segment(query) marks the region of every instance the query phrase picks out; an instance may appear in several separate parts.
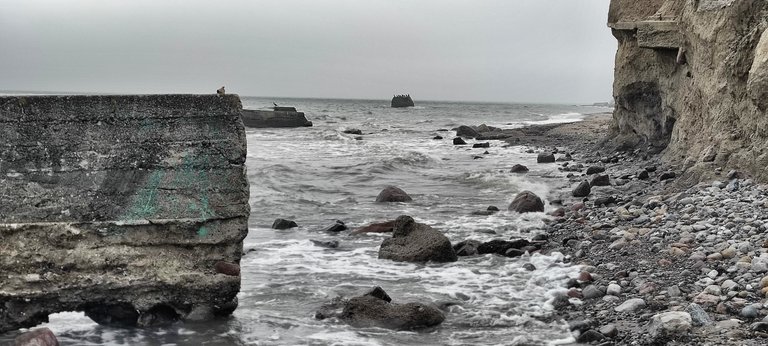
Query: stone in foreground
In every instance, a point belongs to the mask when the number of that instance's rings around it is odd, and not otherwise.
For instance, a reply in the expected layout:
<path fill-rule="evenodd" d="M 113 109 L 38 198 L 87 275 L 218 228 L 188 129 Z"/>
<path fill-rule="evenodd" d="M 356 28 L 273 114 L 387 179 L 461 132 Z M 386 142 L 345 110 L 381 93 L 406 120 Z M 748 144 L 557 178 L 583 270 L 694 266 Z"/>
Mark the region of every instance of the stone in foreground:
<path fill-rule="evenodd" d="M 216 272 L 216 262 L 239 264 L 243 240 L 247 233 L 249 187 L 245 170 L 246 143 L 238 95 L 136 95 L 132 96 L 22 96 L 0 97 L 0 255 L 0 332 L 34 326 L 47 320 L 48 314 L 64 311 L 83 311 L 98 322 L 134 326 L 146 326 L 193 319 L 202 321 L 233 312 L 241 277 Z"/>
<path fill-rule="evenodd" d="M 343 321 L 355 327 L 378 327 L 399 330 L 414 330 L 438 325 L 446 319 L 444 315 L 435 305 L 422 303 L 409 303 L 401 304 L 391 303 L 388 294 L 379 288 L 374 290 L 377 294 L 369 294 L 352 298 L 344 304 L 344 309 L 339 317 Z"/>
<path fill-rule="evenodd" d="M 59 346 L 58 340 L 52 331 L 48 328 L 43 327 L 43 328 L 36 329 L 22 334 L 16 337 L 14 341 L 14 346 Z"/>
<path fill-rule="evenodd" d="M 380 247 L 378 258 L 407 262 L 425 262 L 429 261 L 440 262 L 456 262 L 458 258 L 449 240 L 440 232 L 425 224 L 416 223 L 414 219 L 406 215 L 396 218 L 393 233 L 393 237 L 385 240 Z"/>
<path fill-rule="evenodd" d="M 664 338 L 668 338 L 685 333 L 692 327 L 692 319 L 689 313 L 682 311 L 670 311 L 654 315 L 651 320 L 649 331 L 650 335 L 655 339 Z"/>

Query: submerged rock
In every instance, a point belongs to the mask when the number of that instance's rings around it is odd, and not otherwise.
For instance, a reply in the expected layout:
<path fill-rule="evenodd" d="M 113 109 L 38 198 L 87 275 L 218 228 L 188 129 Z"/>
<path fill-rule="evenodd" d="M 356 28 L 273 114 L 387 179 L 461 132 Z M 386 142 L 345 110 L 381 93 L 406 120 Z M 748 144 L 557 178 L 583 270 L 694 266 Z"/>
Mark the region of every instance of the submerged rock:
<path fill-rule="evenodd" d="M 544 212 L 544 204 L 542 200 L 537 195 L 532 192 L 528 191 L 521 191 L 509 205 L 508 210 L 515 211 L 519 213 L 536 212 Z"/>
<path fill-rule="evenodd" d="M 298 226 L 296 222 L 292 220 L 288 220 L 280 218 L 277 218 L 273 223 L 271 227 L 272 229 L 283 230 L 293 228 Z"/>
<path fill-rule="evenodd" d="M 510 172 L 513 173 L 525 173 L 529 171 L 528 167 L 525 166 L 520 164 L 516 164 L 511 168 Z"/>
<path fill-rule="evenodd" d="M 470 256 L 479 254 L 478 248 L 482 243 L 476 240 L 466 240 L 453 245 L 454 250 L 458 256 Z"/>
<path fill-rule="evenodd" d="M 14 341 L 14 346 L 59 346 L 59 342 L 54 334 L 49 328 L 43 327 L 22 334 L 16 337 Z"/>
<path fill-rule="evenodd" d="M 460 137 L 455 137 L 453 140 L 453 144 L 456 145 L 466 145 L 467 143 Z"/>
<path fill-rule="evenodd" d="M 383 233 L 392 232 L 394 228 L 395 220 L 390 220 L 392 221 L 387 221 L 379 223 L 373 223 L 369 225 L 359 228 L 353 231 L 352 234 L 373 233 Z"/>
<path fill-rule="evenodd" d="M 479 136 L 479 133 L 473 128 L 469 126 L 463 125 L 456 128 L 456 136 L 460 137 L 469 138 L 475 138 Z"/>
<path fill-rule="evenodd" d="M 397 187 L 393 186 L 388 186 L 382 190 L 376 198 L 376 202 L 382 203 L 385 202 L 411 202 L 412 198 L 403 190 Z"/>
<path fill-rule="evenodd" d="M 417 223 L 410 216 L 404 215 L 396 219 L 392 238 L 384 240 L 380 247 L 378 257 L 381 259 L 388 259 L 396 261 L 415 262 L 425 262 L 429 261 L 440 262 L 453 262 L 457 260 L 457 256 L 449 240 L 440 232 L 425 224 Z"/>
<path fill-rule="evenodd" d="M 347 227 L 343 221 L 337 220 L 336 220 L 334 224 L 327 227 L 321 230 L 320 232 L 337 233 L 342 231 L 347 230 Z"/>

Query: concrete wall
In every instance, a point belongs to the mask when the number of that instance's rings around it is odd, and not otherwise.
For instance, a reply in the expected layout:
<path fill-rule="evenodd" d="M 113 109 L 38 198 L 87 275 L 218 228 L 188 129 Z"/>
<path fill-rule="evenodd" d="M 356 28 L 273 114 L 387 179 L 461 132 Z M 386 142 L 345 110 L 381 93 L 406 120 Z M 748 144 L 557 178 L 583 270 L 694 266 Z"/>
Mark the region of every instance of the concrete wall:
<path fill-rule="evenodd" d="M 45 320 L 50 312 L 81 310 L 99 322 L 128 325 L 151 325 L 178 319 L 207 319 L 230 312 L 235 306 L 241 278 L 216 272 L 216 262 L 238 264 L 247 230 L 249 189 L 245 169 L 246 143 L 238 95 L 138 95 L 134 96 L 24 96 L 0 97 L 0 271 L 0 332 L 34 325 Z"/>

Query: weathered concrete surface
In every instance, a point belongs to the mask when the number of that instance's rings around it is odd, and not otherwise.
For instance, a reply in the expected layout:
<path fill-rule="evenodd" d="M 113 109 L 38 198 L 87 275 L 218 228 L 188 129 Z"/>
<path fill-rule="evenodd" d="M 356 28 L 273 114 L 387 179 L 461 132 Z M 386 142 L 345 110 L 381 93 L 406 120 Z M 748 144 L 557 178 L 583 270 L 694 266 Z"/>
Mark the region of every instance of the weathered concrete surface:
<path fill-rule="evenodd" d="M 768 26 L 768 0 L 701 0 L 697 1 L 669 0 L 638 1 L 630 0 L 612 0 L 608 23 L 619 43 L 616 59 L 614 94 L 616 102 L 614 136 L 621 147 L 634 147 L 651 145 L 664 152 L 664 161 L 679 167 L 684 173 L 677 183 L 690 184 L 711 177 L 716 168 L 743 170 L 761 181 L 768 181 L 768 119 L 766 98 L 768 83 L 768 37 L 765 33 Z"/>
<path fill-rule="evenodd" d="M 84 311 L 99 322 L 126 325 L 150 325 L 177 319 L 208 319 L 234 310 L 241 278 L 216 273 L 215 264 L 220 261 L 239 263 L 249 215 L 248 184 L 245 172 L 246 140 L 240 115 L 241 105 L 237 95 L 139 95 L 135 96 L 27 96 L 0 97 L 0 293 L 0 332 L 32 326 L 47 320 L 48 314 L 63 311 Z"/>
<path fill-rule="evenodd" d="M 304 127 L 309 127 L 313 126 L 312 122 L 308 120 L 303 112 L 289 111 L 278 110 L 274 111 L 252 110 L 244 110 L 242 112 L 243 121 L 246 127 L 259 128 L 281 128 Z M 286 109 L 290 107 L 276 107 L 276 109 Z"/>

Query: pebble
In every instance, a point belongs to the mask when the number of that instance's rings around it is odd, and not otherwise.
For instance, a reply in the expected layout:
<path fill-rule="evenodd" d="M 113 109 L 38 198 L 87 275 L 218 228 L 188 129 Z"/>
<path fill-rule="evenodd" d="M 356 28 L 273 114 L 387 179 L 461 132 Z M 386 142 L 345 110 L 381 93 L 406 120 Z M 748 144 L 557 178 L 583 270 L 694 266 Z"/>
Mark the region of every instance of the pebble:
<path fill-rule="evenodd" d="M 597 286 L 593 285 L 589 285 L 583 289 L 582 292 L 584 298 L 587 299 L 593 299 L 600 298 L 605 295 Z"/>
<path fill-rule="evenodd" d="M 640 298 L 634 298 L 626 301 L 620 305 L 614 308 L 614 311 L 619 312 L 632 312 L 638 309 L 645 307 L 646 304 L 644 300 Z"/>
<path fill-rule="evenodd" d="M 657 314 L 652 317 L 649 329 L 649 333 L 654 339 L 675 337 L 673 336 L 686 333 L 692 326 L 692 319 L 689 313 L 681 311 L 670 311 L 658 314 Z"/>
<path fill-rule="evenodd" d="M 754 319 L 759 317 L 759 313 L 758 308 L 752 305 L 748 305 L 741 309 L 739 315 L 742 317 L 750 319 Z"/>
<path fill-rule="evenodd" d="M 609 284 L 606 290 L 606 294 L 608 295 L 617 296 L 621 294 L 621 286 L 617 284 Z"/>
<path fill-rule="evenodd" d="M 712 324 L 713 322 L 712 320 L 703 308 L 699 305 L 695 303 L 690 303 L 686 309 L 686 310 L 690 315 L 692 319 L 693 325 L 698 326 L 704 326 Z"/>
<path fill-rule="evenodd" d="M 618 331 L 617 327 L 613 324 L 609 324 L 599 328 L 598 331 L 603 335 L 607 337 L 612 338 L 616 337 L 618 335 Z"/>

